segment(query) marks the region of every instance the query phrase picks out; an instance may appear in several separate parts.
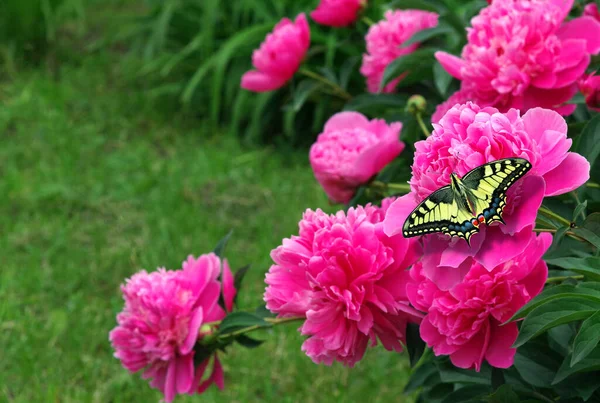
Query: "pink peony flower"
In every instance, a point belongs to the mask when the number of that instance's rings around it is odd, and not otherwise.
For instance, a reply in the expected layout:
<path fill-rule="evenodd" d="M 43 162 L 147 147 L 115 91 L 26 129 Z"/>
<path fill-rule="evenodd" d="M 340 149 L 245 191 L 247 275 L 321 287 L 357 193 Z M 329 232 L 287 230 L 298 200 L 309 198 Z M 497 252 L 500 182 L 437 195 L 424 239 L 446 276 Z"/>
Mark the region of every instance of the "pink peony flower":
<path fill-rule="evenodd" d="M 359 11 L 366 5 L 366 0 L 321 0 L 318 6 L 311 14 L 313 20 L 322 25 L 337 27 L 342 27 L 350 25 L 357 19 Z"/>
<path fill-rule="evenodd" d="M 539 108 L 531 109 L 521 117 L 518 111 L 511 109 L 505 114 L 492 107 L 483 108 L 471 103 L 452 108 L 434 127 L 432 135 L 426 140 L 417 142 L 412 170 L 411 193 L 398 199 L 389 209 L 384 224 L 386 233 L 390 236 L 400 233 L 405 220 L 417 204 L 436 190 L 450 183 L 450 173 L 455 172 L 460 176 L 485 163 L 509 157 L 521 157 L 531 162 L 532 168 L 527 175 L 509 189 L 503 216 L 506 225 L 483 226 L 471 239 L 470 248 L 464 240 L 456 238 L 448 239 L 447 235 L 435 234 L 424 236 L 424 272 L 442 288 L 447 288 L 459 281 L 465 273 L 465 261 L 471 257 L 489 270 L 523 252 L 530 233 L 543 198 L 566 193 L 579 187 L 589 179 L 590 163 L 578 153 L 568 152 L 573 140 L 567 138 L 567 126 L 565 120 L 556 112 Z"/>
<path fill-rule="evenodd" d="M 597 5 L 598 4 L 592 3 L 585 5 L 583 15 L 591 17 L 597 20 L 598 21 L 600 21 L 600 12 Z"/>
<path fill-rule="evenodd" d="M 593 74 L 583 76 L 579 83 L 579 88 L 585 97 L 586 103 L 589 108 L 600 112 L 600 76 Z"/>
<path fill-rule="evenodd" d="M 187 394 L 201 393 L 214 382 L 221 390 L 223 386 L 223 370 L 215 353 L 213 360 L 213 368 L 212 373 L 207 380 L 201 381 L 210 360 L 209 356 L 198 367 L 194 367 L 194 349 L 202 324 L 223 319 L 226 312 L 218 305 L 219 298 L 222 293 L 226 308 L 231 311 L 236 291 L 233 285 L 233 277 L 226 260 L 221 261 L 215 254 L 211 253 L 195 259 L 191 256 L 183 263 L 183 269 L 178 271 L 169 271 L 161 268 L 151 274 L 144 271 L 135 274 L 121 287 L 125 303 L 124 310 L 117 315 L 118 326 L 111 331 L 109 338 L 116 352 L 115 357 L 121 360 L 123 366 L 131 372 L 136 372 L 144 369 L 143 377 L 151 380 L 150 385 L 163 393 L 167 402 L 171 402 L 176 394 Z M 222 273 L 222 283 L 218 278 Z"/>
<path fill-rule="evenodd" d="M 524 111 L 534 107 L 551 108 L 564 115 L 572 113 L 576 105 L 564 105 L 576 92 L 578 79 L 582 76 L 590 62 L 590 54 L 597 54 L 600 50 L 600 23 L 587 15 L 564 22 L 574 0 L 505 0 L 492 3 L 471 20 L 472 28 L 468 28 L 468 43 L 463 49 L 461 58 L 442 52 L 437 52 L 436 57 L 449 74 L 462 81 L 460 90 L 470 94 L 473 101 L 482 106 L 493 106 L 504 112 L 514 108 Z"/>
<path fill-rule="evenodd" d="M 311 148 L 309 158 L 316 178 L 332 201 L 340 203 L 346 203 L 350 201 L 359 186 L 366 183 L 397 156 L 404 148 L 404 143 L 399 140 L 399 136 L 402 126 L 400 122 L 388 124 L 383 120 L 369 120 L 361 114 L 356 112 L 340 112 L 331 117 L 326 124 L 323 131 Z"/>
<path fill-rule="evenodd" d="M 547 265 L 541 258 L 552 242 L 552 235 L 545 233 L 537 236 L 530 231 L 529 238 L 524 240 L 527 246 L 524 252 L 489 270 L 470 259 L 467 264 L 467 273 L 463 280 L 448 290 L 442 290 L 433 282 L 423 275 L 423 266 L 419 262 L 410 270 L 412 281 L 407 286 L 407 292 L 410 302 L 418 309 L 426 313 L 420 325 L 420 334 L 424 341 L 431 347 L 436 355 L 449 355 L 453 364 L 458 367 L 479 371 L 484 359 L 491 365 L 498 368 L 509 368 L 513 363 L 516 350 L 511 347 L 518 335 L 518 329 L 515 322 L 500 326 L 542 290 L 548 274 Z"/>
<path fill-rule="evenodd" d="M 404 48 L 400 46 L 418 31 L 434 27 L 438 24 L 438 15 L 435 13 L 417 10 L 399 10 L 395 11 L 386 11 L 385 19 L 371 26 L 365 38 L 366 42 L 367 54 L 364 54 L 360 71 L 367 79 L 368 92 L 377 93 L 386 67 L 394 60 L 399 57 L 413 52 L 419 47 L 416 43 Z M 401 80 L 402 76 L 388 83 L 382 91 L 390 94 Z"/>
<path fill-rule="evenodd" d="M 340 211 L 334 215 L 328 215 L 319 210 L 307 210 L 299 224 L 299 235 L 283 240 L 283 244 L 270 253 L 274 262 L 266 276 L 267 287 L 264 298 L 268 309 L 282 317 L 295 316 L 305 316 L 306 320 L 300 330 L 303 335 L 311 336 L 303 343 L 302 349 L 316 363 L 330 364 L 335 360 L 351 367 L 362 358 L 369 343 L 374 347 L 378 338 L 387 350 L 401 351 L 405 338 L 406 325 L 409 321 L 418 322 L 420 318 L 416 311 L 408 305 L 405 286 L 409 278 L 407 268 L 418 260 L 420 253 L 418 242 L 406 239 L 401 236 L 388 237 L 383 233 L 382 222 L 385 209 L 369 205 L 362 207 L 350 208 L 347 213 Z"/>
<path fill-rule="evenodd" d="M 299 14 L 294 22 L 286 18 L 282 19 L 275 27 L 258 49 L 254 51 L 252 59 L 255 70 L 248 71 L 242 76 L 241 87 L 254 92 L 264 92 L 278 89 L 291 79 L 298 69 L 309 47 L 310 41 L 310 33 L 308 23 L 304 14 Z"/>

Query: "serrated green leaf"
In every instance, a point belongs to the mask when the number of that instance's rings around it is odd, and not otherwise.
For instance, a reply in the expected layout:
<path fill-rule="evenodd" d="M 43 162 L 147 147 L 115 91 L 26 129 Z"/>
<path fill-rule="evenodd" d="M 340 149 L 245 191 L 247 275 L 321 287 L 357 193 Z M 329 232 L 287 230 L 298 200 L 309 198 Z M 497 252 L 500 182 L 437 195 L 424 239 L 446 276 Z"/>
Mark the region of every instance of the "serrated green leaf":
<path fill-rule="evenodd" d="M 344 111 L 361 111 L 363 112 L 368 109 L 377 108 L 394 108 L 402 111 L 406 104 L 408 98 L 406 95 L 394 94 L 361 94 L 351 99 L 344 107 Z"/>
<path fill-rule="evenodd" d="M 421 387 L 430 387 L 440 382 L 437 368 L 432 362 L 428 362 L 418 367 L 411 376 L 403 391 L 404 394 L 409 394 Z M 432 382 L 432 378 L 436 378 L 437 376 L 438 382 Z"/>
<path fill-rule="evenodd" d="M 597 235 L 593 232 L 588 229 L 583 227 L 578 227 L 580 228 L 573 228 L 572 231 L 575 234 L 583 238 L 590 243 L 600 250 L 600 236 Z"/>
<path fill-rule="evenodd" d="M 517 394 L 513 391 L 512 386 L 504 384 L 498 388 L 495 392 L 488 397 L 487 402 L 490 403 L 512 403 L 519 402 L 519 398 Z"/>
<path fill-rule="evenodd" d="M 435 27 L 418 31 L 401 45 L 402 49 L 416 43 L 420 43 L 435 37 L 449 33 L 455 30 L 447 24 L 440 23 Z"/>
<path fill-rule="evenodd" d="M 566 323 L 578 320 L 582 320 L 594 314 L 600 307 L 600 301 L 587 299 L 584 295 L 574 297 L 562 297 L 546 303 L 534 309 L 524 320 L 517 339 L 513 345 L 514 348 L 521 346 L 529 340 L 541 334 L 550 328 Z"/>
<path fill-rule="evenodd" d="M 404 80 L 409 80 L 409 76 L 422 74 L 426 69 L 430 69 L 434 62 L 434 58 L 433 57 L 435 50 L 431 48 L 421 48 L 409 54 L 404 55 L 397 58 L 388 65 L 385 70 L 380 85 L 380 91 L 390 82 L 405 73 L 408 74 L 402 78 Z"/>
<path fill-rule="evenodd" d="M 409 360 L 411 367 L 414 367 L 421 357 L 426 348 L 425 342 L 421 339 L 419 329 L 419 324 L 409 323 L 406 330 L 406 341 L 407 345 L 406 348 L 408 352 L 409 356 Z"/>
<path fill-rule="evenodd" d="M 563 258 L 558 258 L 545 260 L 547 263 L 553 265 L 563 268 L 567 270 L 581 274 L 592 280 L 600 281 L 600 257 L 589 257 L 583 258 L 565 257 Z"/>
<path fill-rule="evenodd" d="M 600 310 L 599 310 L 583 322 L 579 331 L 573 343 L 573 350 L 570 365 L 573 366 L 585 358 L 597 346 L 600 341 Z"/>
<path fill-rule="evenodd" d="M 264 320 L 263 318 L 255 314 L 247 312 L 233 312 L 225 317 L 219 326 L 219 336 L 226 335 L 245 328 L 262 328 L 271 327 L 272 325 Z"/>
<path fill-rule="evenodd" d="M 572 366 L 570 365 L 571 361 L 571 355 L 567 356 L 564 360 L 557 373 L 553 381 L 553 384 L 557 384 L 568 377 L 574 374 L 600 370 L 600 349 L 598 347 L 591 352 L 585 358 L 581 360 L 576 364 Z"/>
<path fill-rule="evenodd" d="M 558 298 L 575 297 L 581 296 L 600 303 L 600 291 L 582 286 L 577 287 L 573 285 L 562 284 L 555 286 L 546 289 L 518 311 L 506 322 L 508 323 L 523 318 L 528 315 L 532 311 L 540 306 Z"/>
<path fill-rule="evenodd" d="M 249 349 L 252 349 L 258 347 L 265 342 L 263 341 L 265 340 L 260 340 L 254 339 L 246 335 L 239 335 L 235 337 L 235 341 L 239 344 Z"/>
<path fill-rule="evenodd" d="M 584 217 L 585 219 L 585 211 L 587 207 L 588 202 L 586 200 L 581 203 L 578 204 L 574 211 L 573 215 L 572 222 L 575 222 L 579 215 L 581 215 L 583 219 Z"/>
<path fill-rule="evenodd" d="M 578 153 L 584 156 L 590 163 L 591 169 L 600 155 L 600 115 L 597 115 L 589 121 L 580 136 L 580 140 L 578 146 Z"/>
<path fill-rule="evenodd" d="M 223 254 L 226 246 L 234 230 L 230 230 L 217 244 L 212 252 L 220 258 L 223 258 Z"/>
<path fill-rule="evenodd" d="M 442 96 L 446 96 L 448 88 L 453 78 L 440 64 L 436 62 L 433 67 L 434 79 L 435 86 Z"/>
<path fill-rule="evenodd" d="M 485 397 L 492 391 L 490 386 L 480 385 L 467 385 L 447 395 L 442 401 L 442 403 L 464 403 L 485 402 Z"/>

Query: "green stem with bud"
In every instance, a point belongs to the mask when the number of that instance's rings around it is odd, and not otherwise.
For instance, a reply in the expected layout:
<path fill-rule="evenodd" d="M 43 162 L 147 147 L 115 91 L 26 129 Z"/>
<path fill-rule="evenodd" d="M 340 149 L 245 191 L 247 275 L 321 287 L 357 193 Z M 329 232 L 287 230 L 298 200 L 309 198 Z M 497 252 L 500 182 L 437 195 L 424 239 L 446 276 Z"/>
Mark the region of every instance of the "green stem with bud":
<path fill-rule="evenodd" d="M 547 284 L 560 282 L 564 281 L 568 279 L 580 280 L 584 279 L 584 276 L 582 275 L 578 275 L 574 276 L 560 276 L 547 278 L 546 283 Z"/>
<path fill-rule="evenodd" d="M 222 335 L 216 334 L 216 339 L 223 340 L 233 337 L 252 332 L 257 330 L 267 328 L 263 325 L 253 325 Z M 293 316 L 295 317 L 273 318 L 263 318 L 263 320 L 271 325 L 270 327 L 293 322 L 297 322 L 306 320 L 305 316 Z M 218 328 L 222 321 L 215 321 L 211 322 L 208 322 L 202 325 L 200 331 L 203 335 L 214 328 Z M 208 337 L 204 336 L 200 339 L 204 342 L 210 343 L 214 342 L 214 337 Z"/>
<path fill-rule="evenodd" d="M 416 113 L 415 116 L 418 123 L 421 129 L 425 136 L 425 137 L 429 137 L 431 134 L 431 133 L 427 128 L 422 118 L 422 117 L 421 113 Z"/>
<path fill-rule="evenodd" d="M 540 214 L 544 215 L 544 216 L 555 220 L 567 226 L 571 226 L 571 222 L 565 218 L 559 215 L 544 207 L 540 207 L 539 210 L 538 210 Z"/>

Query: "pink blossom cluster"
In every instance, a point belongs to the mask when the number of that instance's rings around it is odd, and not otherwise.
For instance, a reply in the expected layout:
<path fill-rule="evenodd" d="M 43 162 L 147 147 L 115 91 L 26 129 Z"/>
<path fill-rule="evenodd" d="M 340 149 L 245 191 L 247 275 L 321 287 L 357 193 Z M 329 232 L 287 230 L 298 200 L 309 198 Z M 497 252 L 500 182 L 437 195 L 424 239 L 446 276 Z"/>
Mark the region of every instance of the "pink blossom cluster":
<path fill-rule="evenodd" d="M 472 26 L 468 31 L 468 43 L 463 49 L 461 59 L 446 52 L 437 52 L 435 56 L 448 73 L 461 81 L 461 89 L 451 99 L 457 102 L 472 101 L 481 106 L 492 106 L 504 112 L 514 108 L 524 111 L 536 107 L 551 108 L 564 115 L 572 113 L 576 105 L 564 104 L 577 92 L 577 82 L 583 75 L 590 62 L 590 56 L 600 53 L 600 22 L 589 15 L 565 21 L 574 0 L 504 0 L 493 2 L 470 21 Z M 447 102 L 439 106 L 432 120 L 436 123 L 453 104 Z"/>
<path fill-rule="evenodd" d="M 389 237 L 384 234 L 382 221 L 390 201 L 385 201 L 382 207 L 370 206 L 351 208 L 345 213 L 341 211 L 331 216 L 319 210 L 307 210 L 299 224 L 299 235 L 283 240 L 283 244 L 272 251 L 271 256 L 274 262 L 266 276 L 267 286 L 264 297 L 268 309 L 282 317 L 303 315 L 306 319 L 299 332 L 309 337 L 301 348 L 316 363 L 330 364 L 335 360 L 351 366 L 361 359 L 368 345 L 374 346 L 378 339 L 387 350 L 401 351 L 406 339 L 406 326 L 408 322 L 420 322 L 420 314 L 409 306 L 406 291 L 409 273 L 405 270 L 418 260 L 421 252 L 417 240 L 409 240 L 400 235 Z"/>
<path fill-rule="evenodd" d="M 111 331 L 109 337 L 116 355 L 126 369 L 132 372 L 143 371 L 143 378 L 151 380 L 150 385 L 163 393 L 167 402 L 172 401 L 176 394 L 201 394 L 214 382 L 221 390 L 224 384 L 222 367 L 216 354 L 205 359 L 199 364 L 194 363 L 195 345 L 205 335 L 202 329 L 203 324 L 223 319 L 226 313 L 218 303 L 221 296 L 227 309 L 231 311 L 236 292 L 227 260 L 222 260 L 211 252 L 196 259 L 190 255 L 180 270 L 172 271 L 161 268 L 154 272 L 141 271 L 133 275 L 121 288 L 126 307 L 117 316 L 118 326 Z M 212 359 L 212 370 L 207 379 L 203 378 Z"/>

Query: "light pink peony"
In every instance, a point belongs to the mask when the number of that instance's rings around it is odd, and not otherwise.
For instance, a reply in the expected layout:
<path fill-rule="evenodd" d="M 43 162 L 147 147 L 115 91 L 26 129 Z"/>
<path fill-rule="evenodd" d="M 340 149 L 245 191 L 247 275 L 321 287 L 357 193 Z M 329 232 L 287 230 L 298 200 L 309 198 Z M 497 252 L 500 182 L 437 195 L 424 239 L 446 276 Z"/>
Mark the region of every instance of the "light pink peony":
<path fill-rule="evenodd" d="M 600 21 L 600 12 L 598 8 L 597 4 L 593 3 L 589 3 L 591 4 L 587 4 L 584 8 L 584 16 L 589 16 L 597 20 L 598 21 Z"/>
<path fill-rule="evenodd" d="M 306 320 L 300 330 L 303 335 L 311 336 L 303 343 L 302 349 L 316 363 L 331 364 L 334 360 L 352 366 L 363 357 L 368 344 L 375 345 L 378 338 L 387 350 L 401 351 L 404 342 L 407 322 L 418 322 L 420 318 L 416 311 L 408 305 L 405 287 L 409 277 L 407 268 L 418 260 L 420 253 L 418 242 L 406 239 L 401 236 L 388 237 L 383 233 L 382 222 L 385 211 L 386 201 L 383 208 L 372 206 L 350 208 L 347 213 L 340 211 L 334 215 L 328 215 L 319 210 L 315 211 L 307 210 L 299 224 L 299 235 L 283 240 L 283 244 L 270 253 L 275 263 L 266 275 L 267 286 L 264 298 L 268 309 L 282 317 L 293 316 L 305 316 Z"/>
<path fill-rule="evenodd" d="M 367 53 L 363 55 L 362 65 L 360 70 L 361 74 L 367 78 L 367 85 L 369 92 L 377 93 L 386 67 L 394 60 L 399 57 L 414 52 L 419 45 L 416 43 L 404 48 L 400 46 L 418 31 L 434 27 L 438 24 L 438 15 L 435 13 L 417 10 L 392 10 L 385 12 L 385 19 L 371 26 L 365 38 Z M 392 93 L 402 78 L 402 76 L 385 85 L 383 92 Z"/>
<path fill-rule="evenodd" d="M 321 0 L 318 6 L 311 14 L 313 20 L 322 25 L 337 27 L 342 27 L 350 25 L 357 19 L 359 11 L 366 5 L 367 0 Z"/>
<path fill-rule="evenodd" d="M 574 0 L 505 0 L 494 2 L 471 20 L 472 28 L 468 28 L 468 43 L 463 49 L 461 58 L 442 52 L 437 52 L 436 57 L 449 74 L 462 81 L 460 90 L 469 94 L 479 106 L 493 106 L 504 112 L 514 108 L 524 111 L 534 107 L 552 108 L 565 116 L 572 113 L 576 105 L 564 105 L 576 92 L 578 80 L 584 73 L 590 61 L 590 55 L 600 52 L 600 23 L 587 15 L 565 22 L 565 18 L 569 12 Z"/>
<path fill-rule="evenodd" d="M 448 355 L 455 366 L 479 371 L 484 359 L 491 365 L 498 368 L 509 368 L 513 363 L 516 350 L 511 347 L 518 335 L 517 324 L 513 322 L 502 326 L 514 313 L 541 292 L 548 275 L 547 265 L 541 258 L 552 242 L 552 235 L 545 233 L 537 236 L 530 231 L 529 238 L 524 240 L 526 247 L 525 251 L 508 261 L 488 270 L 471 259 L 467 265 L 468 272 L 462 281 L 448 290 L 442 290 L 423 274 L 423 267 L 421 263 L 415 264 L 411 271 L 412 282 L 407 285 L 407 293 L 411 303 L 418 309 L 426 313 L 420 325 L 420 334 L 424 341 L 431 347 L 436 355 Z"/>
<path fill-rule="evenodd" d="M 471 239 L 471 246 L 461 239 L 435 234 L 424 236 L 424 270 L 427 276 L 444 289 L 461 280 L 466 271 L 464 263 L 470 256 L 489 270 L 523 252 L 526 245 L 523 240 L 528 237 L 535 223 L 537 212 L 544 197 L 566 193 L 579 187 L 589 179 L 590 163 L 578 153 L 568 152 L 573 140 L 567 138 L 567 126 L 565 120 L 556 112 L 539 108 L 531 109 L 521 117 L 518 111 L 511 109 L 505 114 L 492 107 L 481 108 L 473 103 L 453 107 L 434 127 L 432 135 L 426 140 L 417 142 L 412 170 L 411 193 L 397 200 L 389 209 L 384 223 L 386 234 L 391 236 L 400 233 L 405 220 L 418 203 L 437 189 L 450 183 L 450 175 L 453 171 L 460 176 L 485 163 L 509 157 L 519 157 L 527 159 L 533 166 L 529 173 L 509 189 L 503 216 L 506 225 L 483 226 Z"/>
<path fill-rule="evenodd" d="M 150 273 L 142 271 L 132 276 L 121 288 L 125 302 L 124 310 L 117 315 L 118 326 L 111 331 L 109 338 L 116 352 L 115 357 L 121 360 L 123 366 L 131 372 L 144 370 L 143 377 L 151 380 L 150 385 L 163 393 L 167 402 L 172 401 L 176 394 L 188 394 L 201 393 L 214 382 L 221 390 L 223 386 L 223 370 L 215 353 L 212 373 L 204 382 L 202 379 L 211 358 L 205 359 L 198 367 L 194 367 L 194 349 L 202 324 L 223 319 L 226 313 L 219 305 L 219 298 L 222 294 L 227 309 L 231 311 L 236 291 L 233 285 L 233 277 L 226 260 L 222 261 L 212 252 L 195 259 L 191 255 L 183 264 L 183 270 L 171 271 L 163 269 Z M 222 283 L 218 280 L 222 273 Z"/>
<path fill-rule="evenodd" d="M 579 84 L 579 88 L 585 97 L 586 103 L 589 108 L 596 111 L 600 111 L 600 76 L 595 74 L 586 75 L 580 80 Z"/>
<path fill-rule="evenodd" d="M 398 140 L 402 126 L 400 122 L 388 124 L 383 120 L 369 120 L 361 114 L 356 112 L 340 112 L 331 117 L 326 124 L 323 131 L 311 148 L 309 158 L 316 178 L 332 201 L 340 203 L 346 203 L 350 201 L 359 186 L 366 183 L 404 150 L 404 143 Z"/>
<path fill-rule="evenodd" d="M 246 72 L 241 78 L 241 87 L 254 92 L 264 92 L 278 89 L 291 79 L 298 69 L 310 45 L 310 30 L 305 14 L 299 14 L 294 22 L 286 18 L 282 19 L 261 45 L 259 49 L 255 50 L 252 57 L 253 65 L 256 69 Z"/>

